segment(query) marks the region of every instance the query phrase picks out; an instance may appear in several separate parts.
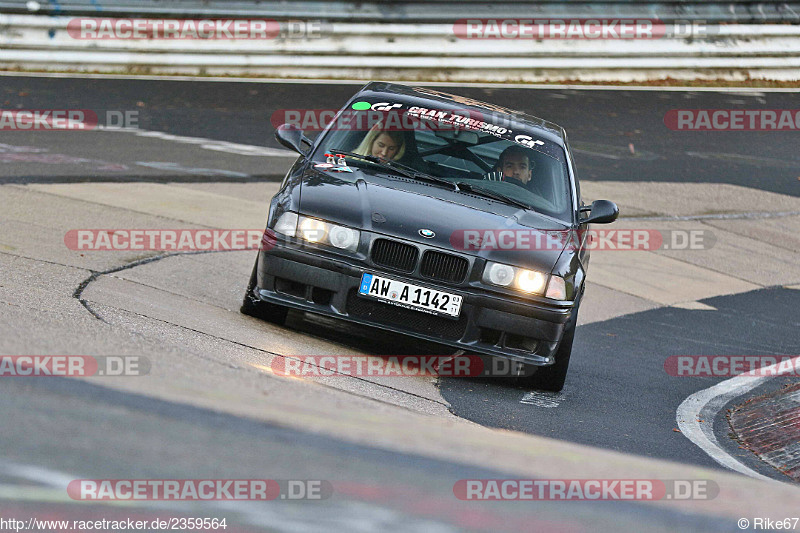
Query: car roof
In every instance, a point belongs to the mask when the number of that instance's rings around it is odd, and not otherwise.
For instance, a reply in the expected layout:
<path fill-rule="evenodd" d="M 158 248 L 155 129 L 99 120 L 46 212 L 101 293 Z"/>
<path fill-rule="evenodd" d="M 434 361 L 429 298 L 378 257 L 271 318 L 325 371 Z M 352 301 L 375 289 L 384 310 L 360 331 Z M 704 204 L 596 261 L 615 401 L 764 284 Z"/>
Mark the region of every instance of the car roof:
<path fill-rule="evenodd" d="M 418 106 L 432 108 L 432 104 L 444 104 L 448 107 L 456 105 L 463 109 L 485 114 L 487 110 L 494 114 L 502 116 L 513 122 L 519 123 L 545 136 L 550 140 L 563 147 L 565 145 L 566 133 L 562 127 L 550 121 L 498 105 L 440 91 L 432 88 L 416 86 L 413 87 L 395 83 L 383 82 L 370 82 L 361 89 L 350 101 L 355 101 L 362 97 L 374 97 L 380 94 L 388 96 L 393 95 L 402 96 L 404 100 Z"/>

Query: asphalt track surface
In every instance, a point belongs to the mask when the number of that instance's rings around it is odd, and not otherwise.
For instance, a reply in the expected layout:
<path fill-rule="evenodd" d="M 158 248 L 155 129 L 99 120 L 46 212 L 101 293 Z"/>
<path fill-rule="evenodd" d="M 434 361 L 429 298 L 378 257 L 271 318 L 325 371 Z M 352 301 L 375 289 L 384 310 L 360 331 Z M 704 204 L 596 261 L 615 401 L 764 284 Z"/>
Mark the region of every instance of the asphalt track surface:
<path fill-rule="evenodd" d="M 468 388 L 450 378 L 442 380 L 442 394 L 457 415 L 485 425 L 539 434 L 620 451 L 713 467 L 708 456 L 677 432 L 671 431 L 679 401 L 699 389 L 713 385 L 717 380 L 707 377 L 673 377 L 666 374 L 663 365 L 668 357 L 681 354 L 793 354 L 799 350 L 796 328 L 800 320 L 797 290 L 776 288 L 708 299 L 702 302 L 717 308 L 716 312 L 703 312 L 665 307 L 581 326 L 576 334 L 575 366 L 570 366 L 571 384 L 559 394 L 542 395 L 544 405 L 549 400 L 558 406 L 539 410 L 536 417 L 530 417 L 530 405 L 520 404 L 517 391 L 497 387 L 489 383 L 475 383 Z M 476 395 L 490 400 L 478 406 L 474 400 Z M 748 454 L 737 449 L 737 455 L 747 460 Z"/>
<path fill-rule="evenodd" d="M 461 95 L 486 101 L 502 103 L 505 107 L 544 117 L 568 130 L 582 179 L 605 180 L 729 183 L 796 196 L 800 193 L 798 181 L 787 177 L 800 175 L 800 155 L 790 148 L 797 140 L 798 132 L 778 133 L 781 142 L 775 142 L 776 132 L 728 132 L 720 133 L 671 131 L 663 124 L 666 113 L 673 109 L 795 109 L 797 93 L 673 91 L 590 91 L 565 89 L 528 91 L 523 89 L 465 87 L 456 91 Z M 261 146 L 280 147 L 274 139 L 273 115 L 282 110 L 309 109 L 337 109 L 361 85 L 357 84 L 310 85 L 201 82 L 186 83 L 162 81 L 13 78 L 3 77 L 0 91 L 0 100 L 6 108 L 47 109 L 57 104 L 66 109 L 92 109 L 102 116 L 108 111 L 137 111 L 139 128 Z M 270 166 L 262 172 L 276 176 L 284 173 Z"/>
<path fill-rule="evenodd" d="M 321 390 L 252 372 L 276 356 L 309 353 L 428 354 L 440 349 L 369 328 L 342 325 L 323 318 L 291 314 L 288 328 L 271 327 L 235 313 L 255 252 L 235 252 L 166 256 L 140 265 L 136 253 L 82 257 L 62 249 L 65 227 L 174 227 L 242 223 L 234 212 L 221 223 L 207 213 L 185 210 L 168 222 L 173 197 L 154 200 L 167 184 L 212 207 L 223 192 L 228 202 L 217 209 L 235 211 L 238 202 L 265 202 L 293 159 L 274 151 L 261 158 L 234 154 L 236 148 L 198 150 L 195 144 L 126 132 L 0 132 L 0 182 L 4 187 L 1 300 L 9 306 L 2 320 L 2 354 L 65 353 L 94 346 L 92 353 L 165 353 L 163 364 L 188 391 L 194 379 L 200 391 L 196 404 L 132 382 L 111 384 L 53 378 L 0 381 L 2 514 L 20 516 L 45 508 L 53 515 L 79 519 L 131 515 L 129 509 L 65 501 L 59 479 L 216 478 L 328 479 L 337 481 L 336 497 L 320 502 L 276 502 L 267 506 L 153 503 L 135 508 L 143 516 L 229 516 L 240 530 L 452 531 L 461 529 L 544 530 L 622 529 L 646 523 L 648 530 L 734 530 L 733 523 L 713 518 L 713 511 L 615 502 L 481 502 L 461 502 L 452 497 L 453 479 L 509 477 L 502 470 L 349 440 L 323 426 L 294 427 L 257 420 L 244 408 L 234 413 L 212 407 L 231 398 L 233 389 L 255 387 L 258 395 L 279 399 L 291 386 L 305 404 L 323 399 L 343 411 L 400 408 L 614 451 L 721 471 L 725 470 L 675 428 L 675 410 L 688 395 L 722 381 L 718 378 L 675 378 L 664 372 L 664 359 L 676 354 L 800 355 L 800 296 L 797 266 L 796 216 L 777 219 L 767 258 L 749 257 L 753 264 L 766 263 L 763 282 L 697 301 L 695 309 L 663 305 L 599 286 L 585 323 L 578 328 L 568 384 L 561 394 L 536 393 L 507 382 L 442 378 L 436 383 L 320 379 Z M 766 210 L 757 191 L 774 193 L 774 211 L 800 211 L 800 158 L 795 151 L 799 133 L 690 133 L 669 131 L 662 120 L 667 110 L 683 108 L 793 109 L 796 93 L 760 93 L 544 89 L 448 87 L 450 91 L 546 117 L 568 129 L 583 183 L 624 191 L 647 184 L 730 184 L 753 192 L 742 200 L 743 212 Z M 141 130 L 277 149 L 270 118 L 281 109 L 336 109 L 359 85 L 28 78 L 0 77 L 0 107 L 7 109 L 79 109 L 136 111 Z M 730 439 L 722 411 L 712 424 L 723 449 L 754 470 L 770 478 L 782 477 Z M 82 307 L 70 295 L 91 273 L 121 269 L 85 284 Z M 26 249 L 22 237 L 33 228 L 42 230 L 31 247 Z M 658 214 L 641 195 L 636 214 Z M 787 378 L 768 381 L 752 393 L 777 389 Z M 713 196 L 697 214 L 716 213 Z M 47 298 L 52 291 L 64 292 L 64 298 Z M 104 190 L 109 183 L 130 188 Z M 342 433 L 351 419 L 341 418 Z"/>

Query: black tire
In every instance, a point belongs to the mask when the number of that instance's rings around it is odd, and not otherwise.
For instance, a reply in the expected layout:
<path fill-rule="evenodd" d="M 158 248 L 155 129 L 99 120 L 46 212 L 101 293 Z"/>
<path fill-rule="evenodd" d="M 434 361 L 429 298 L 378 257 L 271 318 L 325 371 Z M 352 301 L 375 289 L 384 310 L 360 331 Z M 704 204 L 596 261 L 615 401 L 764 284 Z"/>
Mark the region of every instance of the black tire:
<path fill-rule="evenodd" d="M 577 317 L 581 299 L 583 294 L 583 288 L 576 304 L 575 310 L 566 327 L 560 343 L 555 355 L 555 364 L 545 367 L 538 367 L 533 375 L 519 379 L 525 386 L 544 391 L 559 392 L 562 390 L 567 376 L 577 321 Z"/>
<path fill-rule="evenodd" d="M 279 305 L 266 302 L 255 297 L 253 292 L 256 287 L 257 277 L 258 258 L 257 257 L 240 310 L 241 313 L 273 323 L 280 325 L 285 323 L 288 312 L 288 308 Z"/>

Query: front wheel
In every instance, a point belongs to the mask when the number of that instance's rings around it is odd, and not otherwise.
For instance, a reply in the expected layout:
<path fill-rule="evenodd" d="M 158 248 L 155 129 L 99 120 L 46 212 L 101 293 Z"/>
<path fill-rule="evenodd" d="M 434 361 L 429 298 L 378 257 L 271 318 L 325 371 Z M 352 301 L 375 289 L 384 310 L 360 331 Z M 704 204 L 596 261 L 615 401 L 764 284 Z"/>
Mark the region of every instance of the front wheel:
<path fill-rule="evenodd" d="M 535 373 L 528 377 L 520 378 L 524 385 L 535 389 L 547 391 L 558 392 L 562 390 L 566 379 L 572 350 L 575 331 L 577 323 L 577 315 L 583 291 L 581 291 L 580 295 L 575 305 L 574 312 L 568 323 L 561 340 L 559 347 L 554 356 L 556 361 L 553 365 L 545 367 L 538 367 Z"/>
<path fill-rule="evenodd" d="M 258 257 L 256 260 L 246 292 L 244 296 L 240 312 L 247 315 L 280 325 L 285 323 L 288 312 L 288 308 L 261 300 L 254 295 L 257 282 Z"/>
<path fill-rule="evenodd" d="M 535 389 L 547 391 L 558 392 L 562 390 L 566 379 L 572 348 L 575 330 L 571 328 L 565 332 L 559 347 L 555 355 L 555 364 L 545 367 L 539 367 L 531 377 L 520 378 L 525 385 Z"/>

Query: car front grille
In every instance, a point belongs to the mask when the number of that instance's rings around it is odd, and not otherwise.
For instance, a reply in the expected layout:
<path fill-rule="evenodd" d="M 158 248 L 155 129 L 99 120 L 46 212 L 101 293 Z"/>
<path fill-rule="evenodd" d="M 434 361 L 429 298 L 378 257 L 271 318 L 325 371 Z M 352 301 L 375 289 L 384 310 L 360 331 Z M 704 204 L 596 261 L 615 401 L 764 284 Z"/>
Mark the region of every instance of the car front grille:
<path fill-rule="evenodd" d="M 448 282 L 457 283 L 461 283 L 466 276 L 469 264 L 467 260 L 461 257 L 434 251 L 427 251 L 423 256 L 420 272 L 421 277 Z"/>
<path fill-rule="evenodd" d="M 385 239 L 377 239 L 374 243 L 372 248 L 371 255 L 372 260 L 375 264 L 403 272 L 412 272 L 415 268 L 420 253 L 416 247 L 396 241 Z"/>
<path fill-rule="evenodd" d="M 458 320 L 454 320 L 368 299 L 368 298 L 358 296 L 354 289 L 348 292 L 347 305 L 347 311 L 350 315 L 377 323 L 388 325 L 395 325 L 411 331 L 450 340 L 460 340 L 465 333 L 467 322 L 466 316 L 462 315 Z"/>

